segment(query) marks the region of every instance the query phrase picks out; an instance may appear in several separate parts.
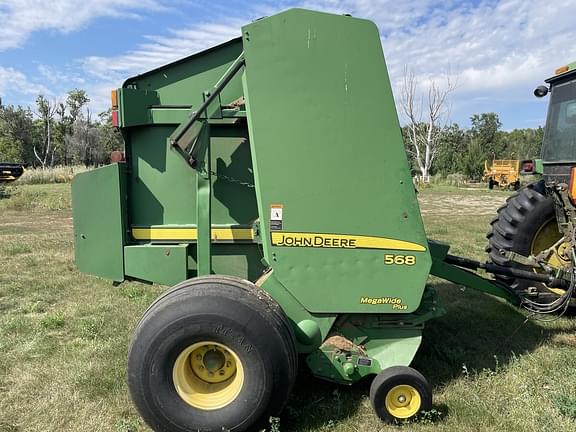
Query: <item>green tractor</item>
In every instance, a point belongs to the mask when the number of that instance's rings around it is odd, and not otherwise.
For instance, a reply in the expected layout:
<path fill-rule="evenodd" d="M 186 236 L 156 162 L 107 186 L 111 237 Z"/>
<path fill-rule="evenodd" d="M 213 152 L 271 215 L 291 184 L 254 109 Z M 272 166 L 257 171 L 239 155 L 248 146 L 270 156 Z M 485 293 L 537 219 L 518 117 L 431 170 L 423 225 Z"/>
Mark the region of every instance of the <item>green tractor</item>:
<path fill-rule="evenodd" d="M 524 174 L 542 174 L 542 179 L 523 188 L 507 200 L 506 204 L 499 209 L 497 217 L 491 222 L 491 229 L 488 235 L 489 244 L 487 250 L 493 263 L 503 266 L 549 274 L 554 272 L 560 278 L 575 261 L 576 182 L 576 62 L 557 69 L 555 75 L 545 81 L 549 86 L 539 85 L 533 93 L 538 97 L 551 96 L 540 159 L 523 161 L 521 169 Z M 524 299 L 525 307 L 531 310 L 550 313 L 564 312 L 570 305 L 573 291 L 551 287 L 544 283 L 498 274 L 497 279 L 505 283 Z"/>

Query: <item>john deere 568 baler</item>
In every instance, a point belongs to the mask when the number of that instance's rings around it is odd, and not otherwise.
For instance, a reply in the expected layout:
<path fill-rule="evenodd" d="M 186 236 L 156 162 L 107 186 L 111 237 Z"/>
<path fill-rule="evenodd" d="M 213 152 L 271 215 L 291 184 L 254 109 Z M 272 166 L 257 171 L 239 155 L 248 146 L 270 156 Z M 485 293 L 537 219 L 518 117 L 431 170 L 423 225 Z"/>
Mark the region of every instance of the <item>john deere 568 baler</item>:
<path fill-rule="evenodd" d="M 487 280 L 467 270 L 480 267 L 499 274 L 531 277 L 554 286 L 568 286 L 570 278 L 477 262 L 448 255 L 448 246 L 427 240 L 410 175 L 377 27 L 367 20 L 295 9 L 245 25 L 239 38 L 127 80 L 113 95 L 113 116 L 124 137 L 126 160 L 76 176 L 73 182 L 76 263 L 82 271 L 117 281 L 140 280 L 173 286 L 147 309 L 135 332 L 128 359 L 128 382 L 133 401 L 148 424 L 157 431 L 248 431 L 283 409 L 294 382 L 299 357 L 317 377 L 347 385 L 374 374 L 370 396 L 376 415 L 385 420 L 408 419 L 432 407 L 431 388 L 424 377 L 409 366 L 419 346 L 425 322 L 443 313 L 433 289 L 425 283 L 431 274 L 519 303 L 520 297 L 503 284 Z"/>

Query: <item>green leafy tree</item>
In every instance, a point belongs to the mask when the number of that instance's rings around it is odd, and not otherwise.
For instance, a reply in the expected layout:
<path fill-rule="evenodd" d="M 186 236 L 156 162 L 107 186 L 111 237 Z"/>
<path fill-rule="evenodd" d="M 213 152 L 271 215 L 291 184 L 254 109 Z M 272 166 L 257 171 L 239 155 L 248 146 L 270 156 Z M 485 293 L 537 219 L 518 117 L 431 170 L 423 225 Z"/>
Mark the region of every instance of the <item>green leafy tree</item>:
<path fill-rule="evenodd" d="M 458 124 L 453 124 L 446 127 L 441 135 L 438 145 L 438 149 L 435 166 L 435 172 L 441 173 L 442 175 L 446 175 L 463 171 L 463 156 L 466 151 L 469 139 L 465 130 L 461 129 Z"/>
<path fill-rule="evenodd" d="M 540 127 L 535 129 L 515 129 L 509 132 L 500 132 L 500 140 L 503 142 L 504 152 L 503 158 L 510 159 L 531 159 L 539 157 L 540 153 L 543 136 L 543 128 Z"/>
<path fill-rule="evenodd" d="M 15 141 L 12 141 L 4 136 L 0 136 L 0 161 L 15 162 L 23 162 L 21 151 L 21 144 Z"/>
<path fill-rule="evenodd" d="M 4 161 L 20 162 L 30 164 L 34 163 L 33 147 L 39 139 L 33 120 L 33 115 L 30 109 L 26 109 L 19 107 L 10 106 L 0 106 L 0 158 Z"/>
<path fill-rule="evenodd" d="M 480 146 L 484 155 L 483 159 L 501 159 L 504 153 L 504 149 L 498 133 L 502 125 L 497 114 L 492 112 L 489 113 L 475 114 L 471 117 L 472 128 L 470 129 L 471 139 L 475 140 Z"/>
<path fill-rule="evenodd" d="M 480 180 L 483 174 L 483 164 L 485 152 L 481 145 L 480 141 L 473 139 L 468 146 L 467 150 L 463 157 L 462 162 L 462 169 L 464 174 L 469 178 L 473 180 Z"/>
<path fill-rule="evenodd" d="M 124 142 L 121 133 L 112 125 L 112 110 L 108 108 L 108 110 L 99 114 L 98 139 L 100 150 L 100 155 L 99 162 L 102 163 L 108 162 L 111 152 L 116 150 L 123 151 L 124 149 Z"/>
<path fill-rule="evenodd" d="M 83 109 L 90 101 L 85 90 L 77 89 L 68 92 L 66 103 L 69 113 L 69 123 L 72 124 L 79 118 L 83 117 Z"/>

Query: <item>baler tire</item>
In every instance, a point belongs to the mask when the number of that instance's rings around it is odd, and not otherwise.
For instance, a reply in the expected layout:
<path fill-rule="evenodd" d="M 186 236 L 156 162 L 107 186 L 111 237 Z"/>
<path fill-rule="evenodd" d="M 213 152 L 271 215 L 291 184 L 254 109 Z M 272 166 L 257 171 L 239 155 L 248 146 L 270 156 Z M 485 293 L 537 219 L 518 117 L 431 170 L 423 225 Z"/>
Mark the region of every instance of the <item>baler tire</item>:
<path fill-rule="evenodd" d="M 208 276 L 188 280 L 167 291 L 148 308 L 136 328 L 128 357 L 128 383 L 133 402 L 148 425 L 155 431 L 247 431 L 267 423 L 271 416 L 277 416 L 285 406 L 295 380 L 297 369 L 297 356 L 293 334 L 284 313 L 269 295 L 248 281 L 226 276 Z M 212 351 L 223 358 L 219 371 L 224 377 L 214 385 L 208 378 L 200 377 L 193 361 L 208 351 Z M 226 375 L 225 367 L 233 367 L 232 375 Z M 207 388 L 210 394 L 208 399 L 203 395 Z"/>
<path fill-rule="evenodd" d="M 552 220 L 556 220 L 554 203 L 552 198 L 546 195 L 544 182 L 540 181 L 523 187 L 516 193 L 508 198 L 503 206 L 498 209 L 497 216 L 490 222 L 491 228 L 487 235 L 488 245 L 486 249 L 492 262 L 499 265 L 531 271 L 531 268 L 511 261 L 500 254 L 500 250 L 512 251 L 525 256 L 531 255 L 533 242 L 541 229 Z M 526 295 L 528 287 L 534 287 L 540 294 L 542 302 L 550 302 L 559 296 L 547 288 L 545 284 L 507 276 L 495 275 L 495 279 L 507 284 L 519 295 Z"/>
<path fill-rule="evenodd" d="M 432 388 L 424 376 L 419 372 L 412 368 L 405 366 L 395 366 L 382 370 L 374 379 L 370 388 L 370 400 L 373 408 L 377 416 L 383 421 L 389 423 L 395 423 L 407 421 L 417 418 L 421 413 L 432 410 Z M 401 396 L 405 400 L 398 400 Z"/>

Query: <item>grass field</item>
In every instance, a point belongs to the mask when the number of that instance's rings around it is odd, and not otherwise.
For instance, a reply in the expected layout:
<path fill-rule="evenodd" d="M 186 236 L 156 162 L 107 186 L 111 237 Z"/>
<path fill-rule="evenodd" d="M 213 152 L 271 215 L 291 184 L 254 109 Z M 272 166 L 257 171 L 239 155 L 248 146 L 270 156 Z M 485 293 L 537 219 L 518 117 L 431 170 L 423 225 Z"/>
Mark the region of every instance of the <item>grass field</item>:
<path fill-rule="evenodd" d="M 125 382 L 126 353 L 132 330 L 144 309 L 162 291 L 161 287 L 129 283 L 114 287 L 108 282 L 79 273 L 73 265 L 72 226 L 68 184 L 11 186 L 0 202 L 0 432 L 49 431 L 91 432 L 96 431 L 127 432 L 147 430 L 130 403 Z M 367 397 L 369 381 L 349 388 L 317 381 L 302 369 L 294 392 L 276 430 L 285 431 L 447 431 L 576 431 L 576 321 L 567 317 L 549 324 L 526 319 L 525 315 L 494 298 L 432 279 L 440 294 L 449 314 L 430 323 L 414 365 L 433 383 L 435 394 L 434 412 L 418 422 L 399 427 L 382 425 L 373 414 Z M 437 187 L 419 193 L 425 223 L 430 237 L 452 243 L 454 253 L 484 260 L 485 233 L 496 209 L 505 199 L 507 193 Z"/>

